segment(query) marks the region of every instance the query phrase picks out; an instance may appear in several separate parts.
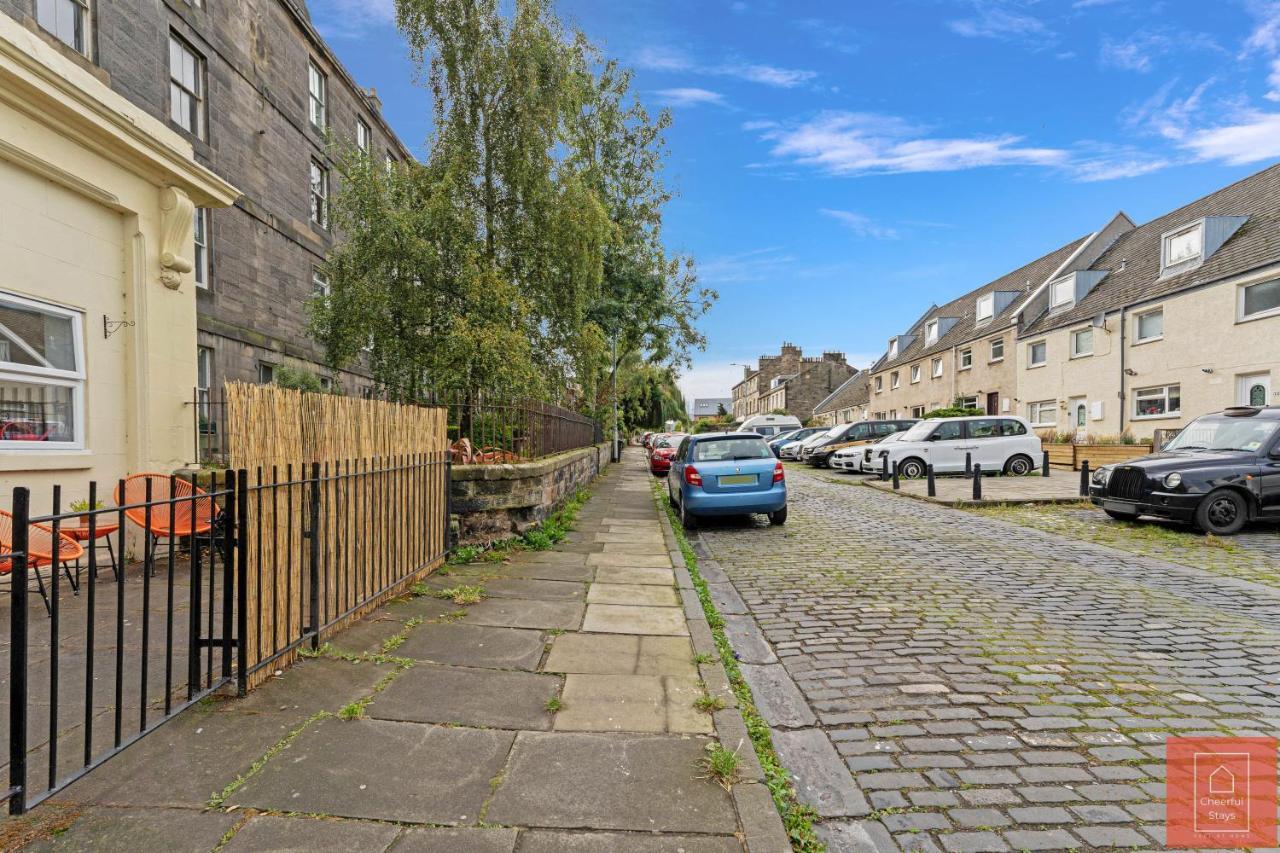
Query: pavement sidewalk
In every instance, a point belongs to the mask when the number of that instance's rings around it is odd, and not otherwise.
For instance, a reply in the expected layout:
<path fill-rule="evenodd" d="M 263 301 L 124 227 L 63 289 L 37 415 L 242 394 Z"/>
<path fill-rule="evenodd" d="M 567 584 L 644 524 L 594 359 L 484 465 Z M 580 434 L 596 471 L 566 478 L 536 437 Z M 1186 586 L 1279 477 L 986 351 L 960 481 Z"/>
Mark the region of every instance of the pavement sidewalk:
<path fill-rule="evenodd" d="M 552 551 L 516 553 L 509 562 L 460 565 L 428 580 L 429 587 L 483 586 L 486 598 L 466 607 L 428 595 L 394 601 L 331 641 L 326 655 L 301 662 L 248 697 L 208 703 L 175 719 L 32 813 L 31 821 L 70 823 L 60 834 L 29 844 L 30 850 L 163 851 L 478 851 L 589 851 L 718 853 L 790 850 L 696 598 L 666 520 L 656 512 L 642 454 L 629 448 L 623 461 L 598 482 L 569 539 Z M 742 779 L 726 791 L 699 764 L 716 738 L 742 758 Z M 694 706 L 703 695 L 719 696 L 726 707 L 710 713 Z"/>

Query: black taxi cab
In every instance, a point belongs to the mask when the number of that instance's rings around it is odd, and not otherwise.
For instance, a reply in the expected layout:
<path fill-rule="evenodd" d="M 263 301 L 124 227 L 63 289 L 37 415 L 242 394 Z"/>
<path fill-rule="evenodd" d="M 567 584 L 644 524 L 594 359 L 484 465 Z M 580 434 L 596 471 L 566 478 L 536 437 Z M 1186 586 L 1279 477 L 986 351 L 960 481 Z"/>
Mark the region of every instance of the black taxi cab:
<path fill-rule="evenodd" d="M 1197 418 L 1179 433 L 1161 451 L 1116 465 L 1102 466 L 1091 475 L 1090 501 L 1115 519 L 1135 519 L 1140 516 L 1152 516 L 1191 523 L 1201 530 L 1218 535 L 1236 534 L 1250 520 L 1280 521 L 1280 407 L 1240 406 Z"/>

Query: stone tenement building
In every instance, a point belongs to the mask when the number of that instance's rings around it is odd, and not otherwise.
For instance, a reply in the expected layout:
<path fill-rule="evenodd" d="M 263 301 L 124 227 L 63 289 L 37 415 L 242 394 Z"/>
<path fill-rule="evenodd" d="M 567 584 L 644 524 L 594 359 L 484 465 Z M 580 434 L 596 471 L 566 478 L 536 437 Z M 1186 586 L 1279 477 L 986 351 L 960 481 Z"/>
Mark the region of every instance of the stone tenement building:
<path fill-rule="evenodd" d="M 744 379 L 732 388 L 734 418 L 740 421 L 756 415 L 782 410 L 804 421 L 811 417 L 815 406 L 828 396 L 857 371 L 847 363 L 842 352 L 825 352 L 820 357 L 804 357 L 800 347 L 784 342 L 777 356 L 761 355 L 756 370 L 744 367 Z"/>
<path fill-rule="evenodd" d="M 199 385 L 219 388 L 224 380 L 270 381 L 278 365 L 292 363 L 340 383 L 349 394 L 364 391 L 370 382 L 359 370 L 330 378 L 319 346 L 307 333 L 306 300 L 328 284 L 318 269 L 333 241 L 327 206 L 337 179 L 326 151 L 326 139 L 358 144 L 378 159 L 399 161 L 411 156 L 382 118 L 377 96 L 360 88 L 315 31 L 303 0 L 0 0 L 0 10 L 190 142 L 197 161 L 244 193 L 232 208 L 195 211 L 194 287 L 197 291 Z"/>

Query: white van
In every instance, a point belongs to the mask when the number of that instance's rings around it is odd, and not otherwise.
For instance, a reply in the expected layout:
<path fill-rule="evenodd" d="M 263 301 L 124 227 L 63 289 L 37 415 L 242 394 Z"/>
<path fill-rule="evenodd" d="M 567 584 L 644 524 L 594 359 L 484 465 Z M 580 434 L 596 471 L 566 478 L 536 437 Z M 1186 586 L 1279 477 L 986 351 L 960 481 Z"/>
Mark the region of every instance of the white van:
<path fill-rule="evenodd" d="M 889 471 L 898 462 L 900 475 L 909 479 L 925 476 L 927 465 L 932 465 L 936 473 L 955 473 L 964 471 L 966 454 L 973 464 L 980 464 L 983 472 L 1002 472 L 1009 475 L 1022 476 L 1038 468 L 1042 457 L 1041 441 L 1023 418 L 1010 416 L 970 417 L 922 420 L 903 435 L 899 441 L 875 445 L 871 465 L 872 471 L 880 471 L 887 458 Z"/>
<path fill-rule="evenodd" d="M 741 431 L 754 432 L 767 438 L 771 438 L 786 431 L 802 428 L 801 420 L 793 416 L 768 414 L 747 418 L 737 430 Z"/>

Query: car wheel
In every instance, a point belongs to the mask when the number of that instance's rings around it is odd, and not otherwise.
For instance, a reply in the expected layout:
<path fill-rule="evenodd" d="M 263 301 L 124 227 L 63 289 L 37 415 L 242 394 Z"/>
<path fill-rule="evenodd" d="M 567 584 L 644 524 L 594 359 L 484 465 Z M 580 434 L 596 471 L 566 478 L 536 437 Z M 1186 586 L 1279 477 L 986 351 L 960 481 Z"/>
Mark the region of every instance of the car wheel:
<path fill-rule="evenodd" d="M 1019 454 L 1012 457 L 1006 461 L 1004 468 L 1004 474 L 1012 476 L 1025 476 L 1033 470 L 1034 464 L 1031 458 L 1027 456 Z"/>
<path fill-rule="evenodd" d="M 1138 518 L 1138 514 L 1117 511 L 1109 509 L 1104 509 L 1104 511 L 1110 518 L 1121 521 L 1133 521 Z"/>
<path fill-rule="evenodd" d="M 917 479 L 925 476 L 926 472 L 926 465 L 923 460 L 916 458 L 909 458 L 899 463 L 899 477 L 907 479 Z"/>
<path fill-rule="evenodd" d="M 1219 489 L 1212 492 L 1202 500 L 1196 510 L 1194 519 L 1197 527 L 1205 532 L 1217 535 L 1231 535 L 1237 533 L 1247 520 L 1248 506 L 1243 496 L 1231 489 Z"/>
<path fill-rule="evenodd" d="M 769 521 L 771 525 L 781 525 L 785 524 L 787 517 L 787 509 L 784 505 L 782 509 L 768 514 Z"/>
<path fill-rule="evenodd" d="M 691 530 L 696 528 L 696 518 L 693 514 L 689 513 L 685 505 L 681 502 L 679 513 L 681 523 L 685 530 Z"/>

